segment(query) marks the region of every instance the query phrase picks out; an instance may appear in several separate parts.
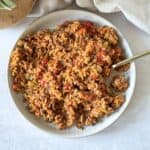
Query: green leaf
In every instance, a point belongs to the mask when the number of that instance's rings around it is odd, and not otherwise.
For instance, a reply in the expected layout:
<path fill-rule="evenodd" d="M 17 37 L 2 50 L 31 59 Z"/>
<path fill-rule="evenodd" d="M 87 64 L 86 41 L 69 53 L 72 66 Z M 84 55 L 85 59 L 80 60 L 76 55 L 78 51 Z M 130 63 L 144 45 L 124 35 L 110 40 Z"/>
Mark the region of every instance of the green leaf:
<path fill-rule="evenodd" d="M 0 9 L 4 9 L 11 10 L 16 7 L 16 4 L 11 0 L 0 0 Z"/>

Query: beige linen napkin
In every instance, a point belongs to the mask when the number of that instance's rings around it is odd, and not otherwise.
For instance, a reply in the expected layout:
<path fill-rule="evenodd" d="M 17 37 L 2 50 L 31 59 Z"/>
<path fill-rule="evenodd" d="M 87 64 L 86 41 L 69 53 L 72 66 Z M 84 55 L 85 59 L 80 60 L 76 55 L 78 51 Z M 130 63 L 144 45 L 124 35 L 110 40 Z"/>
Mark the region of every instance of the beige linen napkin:
<path fill-rule="evenodd" d="M 34 9 L 30 15 L 30 16 L 34 17 L 38 17 L 52 11 L 57 10 L 68 7 L 68 6 L 74 4 L 72 3 L 76 3 L 79 7 L 91 9 L 89 10 L 96 10 L 96 9 L 101 12 L 110 13 L 112 13 L 118 11 L 122 11 L 122 12 L 127 19 L 135 25 L 144 31 L 150 34 L 150 0 L 75 0 L 38 0 L 38 1 Z"/>

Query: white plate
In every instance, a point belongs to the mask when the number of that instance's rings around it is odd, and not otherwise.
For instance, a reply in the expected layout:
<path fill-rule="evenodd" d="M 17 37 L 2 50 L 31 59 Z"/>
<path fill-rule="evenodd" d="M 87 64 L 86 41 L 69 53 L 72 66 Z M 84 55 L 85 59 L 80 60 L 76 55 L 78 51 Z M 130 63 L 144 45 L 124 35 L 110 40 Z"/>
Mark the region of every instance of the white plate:
<path fill-rule="evenodd" d="M 22 100 L 22 96 L 19 95 L 14 92 L 13 91 L 11 87 L 11 79 L 9 71 L 8 72 L 8 81 L 12 97 L 17 107 L 24 117 L 34 125 L 39 128 L 48 133 L 66 137 L 81 137 L 91 135 L 101 131 L 112 124 L 113 122 L 117 120 L 122 113 L 123 113 L 130 101 L 134 90 L 135 85 L 136 75 L 135 65 L 136 64 L 132 63 L 128 74 L 129 76 L 129 87 L 126 93 L 126 100 L 124 104 L 122 105 L 120 109 L 108 117 L 107 117 L 100 122 L 93 126 L 85 127 L 85 129 L 84 130 L 78 129 L 75 127 L 70 128 L 72 129 L 63 130 L 59 130 L 55 128 L 52 124 L 50 124 L 38 119 L 28 112 L 28 110 L 26 109 Z M 118 32 L 119 37 L 123 47 L 127 56 L 127 57 L 132 56 L 132 53 L 129 47 L 127 42 L 120 32 L 108 21 L 101 17 L 95 14 L 86 11 L 76 10 L 62 10 L 64 11 L 59 11 L 51 13 L 37 20 L 29 26 L 25 32 L 21 35 L 21 37 L 28 33 L 30 33 L 38 30 L 42 28 L 54 27 L 61 24 L 65 21 L 70 20 L 88 20 L 100 25 L 106 25 L 114 27 Z"/>

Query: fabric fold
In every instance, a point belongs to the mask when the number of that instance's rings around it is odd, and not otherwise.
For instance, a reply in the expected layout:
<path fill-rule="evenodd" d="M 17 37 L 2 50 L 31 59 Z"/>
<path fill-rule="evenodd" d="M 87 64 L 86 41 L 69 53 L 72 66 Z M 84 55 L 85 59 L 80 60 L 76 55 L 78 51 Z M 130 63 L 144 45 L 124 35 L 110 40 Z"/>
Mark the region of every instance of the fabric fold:
<path fill-rule="evenodd" d="M 49 12 L 56 10 L 63 9 L 69 6 L 74 2 L 78 7 L 83 8 L 85 8 L 94 11 L 98 10 L 100 12 L 107 13 L 111 13 L 121 11 L 127 19 L 139 28 L 146 32 L 150 34 L 150 0 L 124 0 L 126 1 L 120 0 L 38 0 L 38 1 L 35 7 L 32 12 L 29 16 L 32 17 L 38 17 L 43 15 Z"/>

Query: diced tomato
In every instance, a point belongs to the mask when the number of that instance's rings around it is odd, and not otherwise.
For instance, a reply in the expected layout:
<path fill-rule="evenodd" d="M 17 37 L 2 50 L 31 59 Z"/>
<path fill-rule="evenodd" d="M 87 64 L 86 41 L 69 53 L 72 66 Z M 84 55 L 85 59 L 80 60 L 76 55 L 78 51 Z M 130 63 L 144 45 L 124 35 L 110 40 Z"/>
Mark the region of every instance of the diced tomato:
<path fill-rule="evenodd" d="M 106 52 L 103 50 L 99 50 L 96 54 L 96 59 L 97 63 L 99 63 L 103 62 L 103 61 L 106 56 Z"/>
<path fill-rule="evenodd" d="M 77 33 L 80 35 L 85 34 L 86 33 L 86 29 L 84 28 L 80 28 L 82 29 L 79 29 Z"/>
<path fill-rule="evenodd" d="M 93 100 L 95 96 L 94 94 L 87 92 L 83 92 L 83 97 L 81 97 L 85 100 Z"/>
<path fill-rule="evenodd" d="M 72 104 L 69 104 L 68 107 L 71 108 L 73 107 Z"/>
<path fill-rule="evenodd" d="M 12 88 L 14 91 L 18 91 L 18 88 L 17 84 L 14 83 L 12 86 Z"/>
<path fill-rule="evenodd" d="M 45 80 L 40 80 L 40 84 L 41 86 L 45 86 L 46 82 Z"/>
<path fill-rule="evenodd" d="M 82 25 L 87 28 L 89 28 L 93 26 L 93 23 L 89 21 L 86 21 L 82 22 Z"/>
<path fill-rule="evenodd" d="M 47 66 L 48 60 L 49 59 L 44 59 L 43 61 L 42 59 L 41 65 L 45 66 L 46 64 Z"/>
<path fill-rule="evenodd" d="M 71 84 L 65 84 L 64 86 L 64 90 L 69 91 L 73 88 L 72 87 Z"/>
<path fill-rule="evenodd" d="M 99 77 L 95 75 L 91 75 L 90 77 L 92 80 L 96 80 L 100 78 Z"/>

